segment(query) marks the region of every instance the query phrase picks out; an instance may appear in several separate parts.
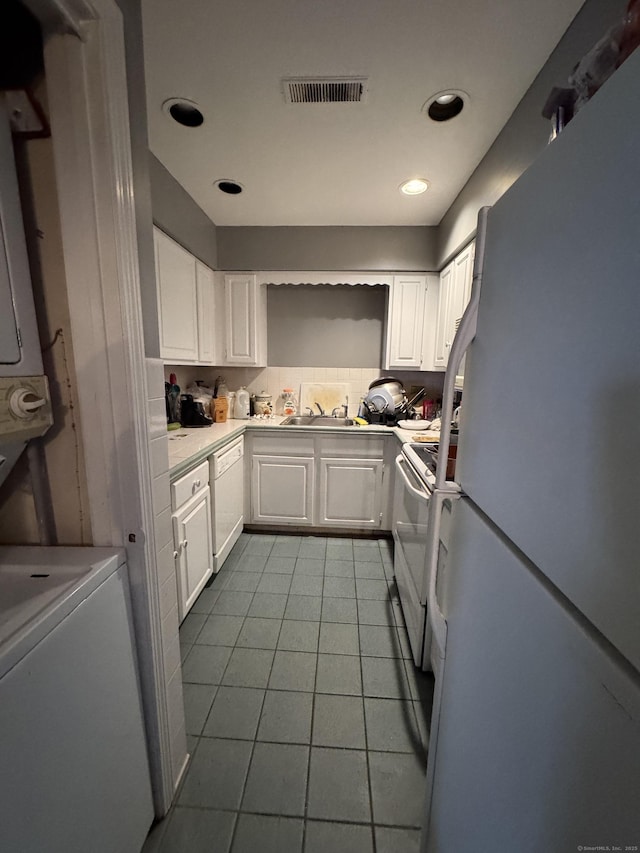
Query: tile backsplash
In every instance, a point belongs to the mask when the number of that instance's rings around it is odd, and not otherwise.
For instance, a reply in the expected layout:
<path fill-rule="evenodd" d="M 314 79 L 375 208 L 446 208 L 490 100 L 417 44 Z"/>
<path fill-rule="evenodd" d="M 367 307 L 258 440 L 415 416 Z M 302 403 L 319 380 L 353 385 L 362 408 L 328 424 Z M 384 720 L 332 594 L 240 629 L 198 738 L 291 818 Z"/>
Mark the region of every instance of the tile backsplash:
<path fill-rule="evenodd" d="M 348 382 L 352 388 L 349 398 L 349 415 L 357 415 L 360 399 L 366 394 L 370 383 L 375 379 L 385 374 L 392 375 L 402 381 L 408 394 L 413 386 L 428 388 L 428 396 L 435 397 L 441 396 L 444 373 L 420 372 L 399 373 L 395 371 L 385 371 L 376 366 L 362 368 L 310 367 L 268 367 L 264 368 L 223 366 L 219 367 L 173 366 L 165 365 L 165 379 L 173 371 L 176 375 L 178 385 L 184 390 L 193 380 L 201 380 L 212 386 L 217 376 L 223 376 L 230 391 L 234 391 L 244 385 L 252 393 L 268 392 L 275 399 L 284 388 L 293 388 L 299 397 L 301 382 Z"/>

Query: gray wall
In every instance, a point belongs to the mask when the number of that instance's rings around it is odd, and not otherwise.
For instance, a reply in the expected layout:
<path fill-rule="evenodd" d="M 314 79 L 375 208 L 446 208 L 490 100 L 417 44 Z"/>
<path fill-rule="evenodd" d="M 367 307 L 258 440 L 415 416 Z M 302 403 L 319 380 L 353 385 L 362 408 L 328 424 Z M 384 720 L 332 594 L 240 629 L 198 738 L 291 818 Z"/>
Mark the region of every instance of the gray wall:
<path fill-rule="evenodd" d="M 159 334 L 157 312 L 154 253 L 152 229 L 152 208 L 148 156 L 148 146 L 144 60 L 142 41 L 142 21 L 140 0 L 116 0 L 123 14 L 127 72 L 130 127 L 137 237 L 138 245 L 145 353 L 150 357 L 159 357 Z"/>
<path fill-rule="evenodd" d="M 365 367 L 382 364 L 383 336 L 388 290 L 387 286 L 313 285 L 269 285 L 268 290 L 268 362 L 270 366 L 299 367 Z"/>
<path fill-rule="evenodd" d="M 438 243 L 435 269 L 439 269 L 468 242 L 475 231 L 478 211 L 482 206 L 493 204 L 528 167 L 548 143 L 550 123 L 540 114 L 553 85 L 564 86 L 574 65 L 584 56 L 612 25 L 622 19 L 626 3 L 622 0 L 588 0 L 584 5 L 523 98 L 500 134 L 442 220 L 438 229 Z"/>
<path fill-rule="evenodd" d="M 254 227 L 217 227 L 219 265 L 222 270 L 330 270 L 431 271 L 435 269 L 436 257 L 436 228 L 423 226 L 409 227 L 356 226 Z"/>
<path fill-rule="evenodd" d="M 164 166 L 153 154 L 149 151 L 153 219 L 157 226 L 182 245 L 204 263 L 213 268 L 217 268 L 216 228 L 213 223 Z"/>

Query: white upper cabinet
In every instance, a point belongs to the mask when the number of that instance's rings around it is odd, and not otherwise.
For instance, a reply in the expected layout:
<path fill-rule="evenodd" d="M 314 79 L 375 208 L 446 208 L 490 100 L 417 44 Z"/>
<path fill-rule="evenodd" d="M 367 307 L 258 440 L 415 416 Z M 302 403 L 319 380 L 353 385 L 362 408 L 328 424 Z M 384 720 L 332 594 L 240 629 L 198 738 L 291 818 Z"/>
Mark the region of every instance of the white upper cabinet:
<path fill-rule="evenodd" d="M 214 364 L 214 334 L 215 288 L 213 271 L 160 230 L 154 227 L 154 237 L 160 341 L 160 357 L 166 361 L 177 363 L 191 363 Z"/>
<path fill-rule="evenodd" d="M 435 370 L 434 358 L 439 282 L 438 274 L 423 274 L 421 275 L 395 275 L 390 285 L 390 291 L 384 369 Z"/>
<path fill-rule="evenodd" d="M 226 274 L 224 278 L 226 337 L 224 364 L 241 365 L 266 366 L 266 341 L 267 337 L 266 318 L 266 285 L 258 283 L 256 274 Z"/>
<path fill-rule="evenodd" d="M 440 275 L 440 286 L 435 341 L 434 364 L 433 370 L 446 370 L 451 346 L 461 319 L 470 297 L 475 244 L 472 242 L 446 267 L 442 271 Z"/>
<path fill-rule="evenodd" d="M 403 276 L 394 276 L 390 291 L 390 306 L 387 329 L 387 339 L 385 369 L 420 369 L 422 361 L 423 329 L 427 279 L 425 275 L 405 275 Z"/>
<path fill-rule="evenodd" d="M 200 363 L 215 364 L 214 335 L 215 289 L 214 272 L 199 261 L 196 261 L 197 302 L 198 314 L 198 356 Z"/>
<path fill-rule="evenodd" d="M 448 266 L 444 268 L 440 274 L 439 296 L 435 340 L 434 369 L 446 369 L 448 357 L 447 344 L 447 329 L 448 305 L 450 297 L 450 293 L 453 285 L 455 269 L 452 261 Z"/>
<path fill-rule="evenodd" d="M 195 258 L 161 231 L 154 228 L 160 343 L 160 357 L 166 360 L 177 361 L 196 361 L 198 357 L 198 314 Z"/>

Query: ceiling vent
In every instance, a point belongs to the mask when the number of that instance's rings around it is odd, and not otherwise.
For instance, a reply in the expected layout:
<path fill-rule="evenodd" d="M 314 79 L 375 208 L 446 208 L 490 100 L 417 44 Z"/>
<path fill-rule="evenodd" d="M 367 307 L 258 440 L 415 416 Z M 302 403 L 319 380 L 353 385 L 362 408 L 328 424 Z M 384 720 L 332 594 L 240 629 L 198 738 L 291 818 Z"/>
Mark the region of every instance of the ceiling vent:
<path fill-rule="evenodd" d="M 365 102 L 367 91 L 367 78 L 360 77 L 342 78 L 326 77 L 328 78 L 286 78 L 282 80 L 285 102 L 293 104 L 360 103 Z"/>

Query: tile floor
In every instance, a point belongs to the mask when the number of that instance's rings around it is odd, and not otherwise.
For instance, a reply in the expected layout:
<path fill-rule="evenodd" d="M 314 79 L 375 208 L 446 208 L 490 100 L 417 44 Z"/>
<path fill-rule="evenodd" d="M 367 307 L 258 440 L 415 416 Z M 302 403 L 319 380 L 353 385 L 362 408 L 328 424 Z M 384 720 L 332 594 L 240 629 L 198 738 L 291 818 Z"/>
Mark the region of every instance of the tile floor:
<path fill-rule="evenodd" d="M 169 817 L 155 827 L 144 848 L 145 853 L 389 853 L 418 853 L 432 679 L 416 671 L 411 658 L 393 576 L 391 541 L 243 534 L 212 585 L 204 590 L 180 629 L 186 718 L 191 762 Z"/>

